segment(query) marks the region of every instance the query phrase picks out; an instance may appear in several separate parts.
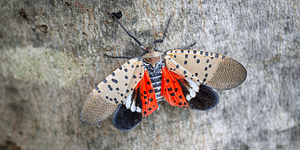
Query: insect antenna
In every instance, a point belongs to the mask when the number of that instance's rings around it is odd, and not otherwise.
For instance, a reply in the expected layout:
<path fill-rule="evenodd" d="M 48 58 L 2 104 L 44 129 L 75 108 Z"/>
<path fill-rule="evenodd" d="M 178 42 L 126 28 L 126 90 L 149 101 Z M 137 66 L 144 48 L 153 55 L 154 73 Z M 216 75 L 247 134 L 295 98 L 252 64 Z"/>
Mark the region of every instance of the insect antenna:
<path fill-rule="evenodd" d="M 168 21 L 167 25 L 164 32 L 162 39 L 160 39 L 154 40 L 153 45 L 154 49 L 157 51 L 162 52 L 158 50 L 156 46 L 156 43 L 162 43 L 163 42 L 167 32 L 170 22 L 170 21 L 172 17 L 171 15 Z"/>
<path fill-rule="evenodd" d="M 118 19 L 120 19 L 122 16 L 122 12 L 120 11 L 118 12 L 113 12 L 112 14 Z"/>
<path fill-rule="evenodd" d="M 163 42 L 167 32 L 169 24 L 170 24 L 170 19 L 171 21 L 172 15 L 169 19 L 166 27 L 163 35 L 163 38 L 161 39 L 154 40 L 154 43 L 156 45 L 155 43 L 162 43 Z"/>
<path fill-rule="evenodd" d="M 124 58 L 129 59 L 134 58 L 136 57 L 124 56 L 115 56 L 104 54 L 104 56 L 112 58 Z"/>
<path fill-rule="evenodd" d="M 118 23 L 123 29 L 127 34 L 128 35 L 136 41 L 143 50 L 145 50 L 145 48 L 132 34 L 127 31 L 123 25 L 119 22 L 118 17 L 117 17 L 113 14 L 109 12 L 108 12 Z M 119 13 L 118 11 L 119 15 L 121 12 Z"/>

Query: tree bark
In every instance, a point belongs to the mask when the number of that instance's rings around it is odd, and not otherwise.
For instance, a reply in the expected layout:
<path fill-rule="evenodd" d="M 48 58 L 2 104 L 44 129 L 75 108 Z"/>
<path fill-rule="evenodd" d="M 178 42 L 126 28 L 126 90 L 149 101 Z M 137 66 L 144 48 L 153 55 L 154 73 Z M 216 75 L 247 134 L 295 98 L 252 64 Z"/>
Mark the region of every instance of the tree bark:
<path fill-rule="evenodd" d="M 244 1 L 240 0 L 188 1 L 175 0 L 171 1 L 152 1 L 148 0 L 140 1 L 102 1 L 30 0 L 2 0 L 0 11 L 0 96 L 0 149 L 188 149 L 296 149 L 300 147 L 300 68 L 300 21 L 300 0 L 287 0 L 267 1 L 254 0 Z M 174 107 L 163 101 L 162 107 L 146 118 L 140 125 L 128 132 L 119 131 L 112 125 L 112 117 L 101 123 L 100 127 L 87 126 L 80 121 L 80 113 L 85 100 L 94 87 L 114 70 L 127 61 L 126 59 L 113 59 L 103 56 L 107 54 L 118 56 L 139 56 L 143 53 L 139 47 L 105 11 L 115 12 L 122 11 L 123 15 L 120 21 L 144 46 L 151 46 L 154 40 L 161 38 L 168 19 L 172 16 L 166 39 L 162 44 L 158 44 L 159 50 L 165 51 L 169 49 L 187 46 L 193 42 L 197 42 L 193 49 L 223 54 L 232 58 L 244 65 L 248 72 L 246 81 L 235 89 L 223 91 L 217 89 L 220 99 L 218 106 L 209 111 L 195 111 L 188 108 Z"/>

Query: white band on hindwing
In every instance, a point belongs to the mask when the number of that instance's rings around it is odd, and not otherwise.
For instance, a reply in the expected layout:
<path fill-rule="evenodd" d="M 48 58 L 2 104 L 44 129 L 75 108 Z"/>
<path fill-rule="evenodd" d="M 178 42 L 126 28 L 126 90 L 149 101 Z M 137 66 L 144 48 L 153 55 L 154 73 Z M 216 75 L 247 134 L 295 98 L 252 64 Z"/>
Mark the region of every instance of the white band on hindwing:
<path fill-rule="evenodd" d="M 189 92 L 189 93 L 186 97 L 187 101 L 191 100 L 192 98 L 196 97 L 196 93 L 200 90 L 199 89 L 200 84 L 198 85 L 193 81 L 187 78 L 184 79 L 188 82 L 189 86 L 188 88 Z"/>
<path fill-rule="evenodd" d="M 131 110 L 133 112 L 137 112 L 141 113 L 141 108 L 138 106 L 136 106 L 136 101 L 132 101 L 132 96 L 133 92 L 130 92 L 130 93 L 126 99 L 125 99 L 123 103 L 126 107 L 126 108 Z"/>

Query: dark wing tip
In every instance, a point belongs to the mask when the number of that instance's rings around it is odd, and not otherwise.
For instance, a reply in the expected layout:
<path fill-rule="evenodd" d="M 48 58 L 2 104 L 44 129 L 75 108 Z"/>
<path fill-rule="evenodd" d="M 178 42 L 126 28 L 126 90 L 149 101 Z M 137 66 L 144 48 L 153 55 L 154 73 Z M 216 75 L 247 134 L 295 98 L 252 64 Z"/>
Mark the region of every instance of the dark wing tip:
<path fill-rule="evenodd" d="M 192 98 L 188 103 L 189 103 L 189 107 L 192 109 L 206 111 L 211 109 L 215 107 L 219 102 L 219 97 L 217 93 L 212 89 L 209 87 L 204 85 L 200 85 L 200 88 L 198 93 L 196 93 L 196 97 Z"/>
<path fill-rule="evenodd" d="M 133 112 L 129 109 L 126 108 L 125 105 L 120 104 L 119 107 L 116 112 L 113 118 L 113 124 L 118 130 L 123 131 L 128 131 L 134 128 L 140 123 L 141 123 L 142 119 L 142 114 L 137 112 Z"/>

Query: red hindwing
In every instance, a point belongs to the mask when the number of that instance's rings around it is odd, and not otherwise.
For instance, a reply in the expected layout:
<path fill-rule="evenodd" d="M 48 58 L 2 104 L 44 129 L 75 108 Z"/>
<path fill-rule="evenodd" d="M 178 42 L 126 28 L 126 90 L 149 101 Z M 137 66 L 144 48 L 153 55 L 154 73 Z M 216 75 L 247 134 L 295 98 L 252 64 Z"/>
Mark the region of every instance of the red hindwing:
<path fill-rule="evenodd" d="M 136 87 L 139 88 L 140 88 L 140 93 L 142 105 L 142 112 L 144 117 L 148 116 L 149 115 L 155 111 L 158 107 L 156 98 L 154 89 L 153 88 L 149 75 L 147 70 L 145 70 L 143 78 L 140 81 Z"/>
<path fill-rule="evenodd" d="M 169 71 L 167 67 L 163 67 L 162 70 L 162 74 L 161 91 L 161 95 L 168 101 L 170 105 L 175 106 L 184 107 L 188 107 L 188 104 L 185 98 L 180 85 L 177 79 L 181 80 L 185 79 L 172 71 Z"/>

